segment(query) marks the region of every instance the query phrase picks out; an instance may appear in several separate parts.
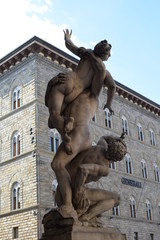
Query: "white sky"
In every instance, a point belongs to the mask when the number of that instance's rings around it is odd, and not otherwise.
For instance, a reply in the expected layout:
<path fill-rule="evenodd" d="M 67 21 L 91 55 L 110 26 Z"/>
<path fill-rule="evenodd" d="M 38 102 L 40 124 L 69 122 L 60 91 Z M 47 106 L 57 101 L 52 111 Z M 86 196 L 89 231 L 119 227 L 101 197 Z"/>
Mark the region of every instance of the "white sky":
<path fill-rule="evenodd" d="M 78 46 L 83 46 L 93 48 L 93 45 L 101 40 L 106 39 L 112 44 L 112 56 L 106 64 L 107 69 L 110 71 L 114 79 L 139 93 L 160 104 L 160 46 L 160 0 L 94 0 L 82 1 L 64 0 L 0 0 L 0 59 L 31 38 L 35 35 L 63 50 L 69 53 L 65 47 L 64 42 L 63 29 L 68 28 L 73 30 L 72 40 Z"/>

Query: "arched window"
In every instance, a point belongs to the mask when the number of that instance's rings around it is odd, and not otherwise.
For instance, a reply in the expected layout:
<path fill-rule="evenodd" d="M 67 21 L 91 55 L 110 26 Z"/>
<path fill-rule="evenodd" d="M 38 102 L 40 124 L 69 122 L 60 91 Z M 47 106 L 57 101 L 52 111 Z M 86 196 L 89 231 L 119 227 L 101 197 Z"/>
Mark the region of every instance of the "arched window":
<path fill-rule="evenodd" d="M 143 141 L 144 141 L 143 130 L 142 131 L 142 127 L 138 122 L 137 126 L 138 130 L 138 140 Z"/>
<path fill-rule="evenodd" d="M 133 197 L 131 197 L 130 200 L 130 214 L 131 218 L 136 218 L 136 205 L 135 201 Z"/>
<path fill-rule="evenodd" d="M 141 163 L 142 170 L 142 174 L 143 178 L 147 178 L 148 176 L 147 170 L 147 166 L 145 160 L 142 160 Z"/>
<path fill-rule="evenodd" d="M 154 132 L 151 128 L 149 132 L 150 132 L 150 142 L 152 146 L 156 146 L 155 137 L 155 136 Z"/>
<path fill-rule="evenodd" d="M 129 135 L 128 123 L 126 118 L 123 116 L 122 117 L 122 129 L 123 133 L 127 133 L 125 134 Z"/>
<path fill-rule="evenodd" d="M 146 216 L 147 220 L 152 220 L 152 209 L 151 204 L 149 200 L 147 200 L 146 203 Z"/>
<path fill-rule="evenodd" d="M 56 153 L 57 150 L 60 144 L 60 137 L 59 133 L 55 130 L 50 130 L 50 150 L 55 153 Z"/>
<path fill-rule="evenodd" d="M 132 162 L 129 154 L 126 154 L 126 171 L 127 173 L 132 174 L 133 173 L 132 166 Z"/>
<path fill-rule="evenodd" d="M 112 161 L 109 161 L 109 168 L 114 169 L 115 171 L 116 167 L 116 162 Z"/>
<path fill-rule="evenodd" d="M 155 181 L 159 182 L 159 169 L 157 165 L 158 164 L 154 164 L 154 171 Z"/>
<path fill-rule="evenodd" d="M 13 157 L 19 155 L 20 153 L 20 136 L 19 132 L 17 132 L 13 135 L 12 140 L 12 155 Z"/>
<path fill-rule="evenodd" d="M 113 215 L 115 216 L 119 216 L 119 205 L 113 208 Z"/>
<path fill-rule="evenodd" d="M 110 111 L 106 108 L 104 111 L 105 111 L 105 126 L 109 128 L 112 128 L 112 119 Z"/>
<path fill-rule="evenodd" d="M 14 183 L 14 184 L 12 188 L 12 210 L 15 210 L 20 208 L 20 186 L 18 182 Z"/>
<path fill-rule="evenodd" d="M 19 106 L 20 108 L 20 87 L 16 87 L 13 92 L 12 97 L 12 110 L 17 109 Z"/>

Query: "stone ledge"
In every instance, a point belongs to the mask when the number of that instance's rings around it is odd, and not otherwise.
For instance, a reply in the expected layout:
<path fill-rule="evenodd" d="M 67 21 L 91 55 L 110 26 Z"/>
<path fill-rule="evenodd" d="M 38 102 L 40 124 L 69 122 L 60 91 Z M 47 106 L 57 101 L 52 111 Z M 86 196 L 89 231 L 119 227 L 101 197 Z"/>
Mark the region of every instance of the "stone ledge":
<path fill-rule="evenodd" d="M 28 212 L 32 210 L 37 210 L 39 205 L 37 204 L 30 207 L 24 208 L 23 208 L 16 210 L 11 210 L 11 211 L 6 213 L 0 214 L 0 218 L 4 218 L 10 216 L 23 213 Z"/>

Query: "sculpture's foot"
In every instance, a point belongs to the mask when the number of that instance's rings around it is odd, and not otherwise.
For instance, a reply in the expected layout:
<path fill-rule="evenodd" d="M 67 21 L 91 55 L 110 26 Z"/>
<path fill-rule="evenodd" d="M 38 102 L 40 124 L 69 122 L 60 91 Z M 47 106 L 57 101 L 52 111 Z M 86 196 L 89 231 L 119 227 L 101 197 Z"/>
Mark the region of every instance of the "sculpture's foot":
<path fill-rule="evenodd" d="M 103 225 L 101 221 L 96 217 L 89 220 L 89 219 L 84 217 L 80 217 L 79 220 L 82 224 L 82 226 L 93 227 L 103 227 Z"/>
<path fill-rule="evenodd" d="M 73 129 L 74 122 L 74 118 L 73 117 L 69 117 L 66 121 L 64 130 L 65 130 L 66 133 L 70 133 Z"/>
<path fill-rule="evenodd" d="M 78 218 L 79 218 L 84 214 L 87 212 L 88 208 L 84 208 L 86 209 L 79 209 L 75 210 L 77 211 Z"/>
<path fill-rule="evenodd" d="M 73 218 L 74 220 L 74 224 L 83 225 L 79 222 L 78 218 L 77 213 L 74 209 L 73 207 L 70 207 L 66 205 L 62 205 L 61 207 L 57 209 L 59 213 L 60 213 L 63 218 Z"/>

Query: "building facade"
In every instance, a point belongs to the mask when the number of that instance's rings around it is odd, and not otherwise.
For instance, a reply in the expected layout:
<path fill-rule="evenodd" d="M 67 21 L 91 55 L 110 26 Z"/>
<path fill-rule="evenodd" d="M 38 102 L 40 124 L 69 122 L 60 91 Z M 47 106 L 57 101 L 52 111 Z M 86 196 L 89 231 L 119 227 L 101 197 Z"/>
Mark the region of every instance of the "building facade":
<path fill-rule="evenodd" d="M 0 60 L 0 239 L 4 240 L 11 239 L 36 240 L 40 238 L 43 231 L 42 218 L 46 211 L 54 206 L 55 174 L 51 169 L 50 164 L 57 149 L 61 141 L 59 133 L 55 129 L 51 130 L 48 127 L 48 110 L 44 103 L 44 99 L 47 83 L 52 77 L 60 72 L 64 72 L 73 71 L 76 67 L 78 60 L 39 38 L 34 37 Z M 120 162 L 110 164 L 110 173 L 108 177 L 102 179 L 98 182 L 91 185 L 91 187 L 96 185 L 100 188 L 118 192 L 121 197 L 121 202 L 119 206 L 103 214 L 101 218 L 105 225 L 118 227 L 127 240 L 158 240 L 160 228 L 160 178 L 159 174 L 160 166 L 160 106 L 130 89 L 117 82 L 116 93 L 113 103 L 114 115 L 110 115 L 107 109 L 103 110 L 106 99 L 106 91 L 104 88 L 100 96 L 99 106 L 95 116 L 90 125 L 90 129 L 94 145 L 102 135 L 109 134 L 116 136 L 120 136 L 123 131 L 127 133 L 126 137 L 127 153 L 124 159 Z"/>

